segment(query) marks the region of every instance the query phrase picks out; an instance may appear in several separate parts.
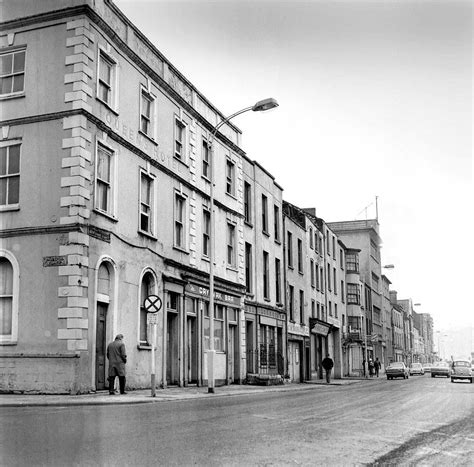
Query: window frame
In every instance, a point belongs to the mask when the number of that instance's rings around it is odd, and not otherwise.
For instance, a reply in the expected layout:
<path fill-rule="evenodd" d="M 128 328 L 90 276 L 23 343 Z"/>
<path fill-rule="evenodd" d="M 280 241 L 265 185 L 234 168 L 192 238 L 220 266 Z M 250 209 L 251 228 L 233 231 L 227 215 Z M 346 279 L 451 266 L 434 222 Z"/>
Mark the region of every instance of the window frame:
<path fill-rule="evenodd" d="M 263 298 L 266 300 L 270 300 L 270 279 L 269 258 L 269 254 L 268 252 L 264 250 L 263 253 Z"/>
<path fill-rule="evenodd" d="M 96 143 L 96 152 L 94 190 L 94 210 L 99 213 L 115 220 L 116 198 L 116 151 L 101 140 L 97 138 Z M 105 210 L 100 207 L 98 198 L 99 162 L 99 149 L 101 148 L 110 154 L 109 175 L 110 181 L 106 181 L 100 180 L 101 183 L 107 184 L 109 189 L 108 196 L 109 204 Z"/>
<path fill-rule="evenodd" d="M 142 271 L 140 281 L 139 296 L 140 300 L 139 305 L 139 314 L 138 337 L 138 348 L 151 348 L 151 344 L 149 340 L 149 334 L 148 336 L 149 326 L 145 320 L 145 329 L 146 341 L 141 339 L 142 325 L 142 314 L 148 315 L 144 306 L 142 294 L 142 286 L 144 279 L 148 276 L 150 276 L 152 280 L 149 286 L 149 291 L 152 295 L 157 293 L 157 278 L 155 273 L 152 269 L 148 268 Z"/>
<path fill-rule="evenodd" d="M 253 251 L 252 244 L 248 242 L 245 242 L 245 265 L 244 263 L 245 271 L 245 279 L 246 293 L 251 294 L 253 293 Z"/>
<path fill-rule="evenodd" d="M 155 229 L 155 182 L 156 178 L 154 175 L 142 168 L 140 168 L 139 173 L 139 182 L 140 186 L 139 195 L 139 218 L 138 231 L 142 234 L 150 236 L 155 237 L 156 234 Z M 145 203 L 143 202 L 142 197 L 143 192 L 142 187 L 143 178 L 147 178 L 150 184 L 149 188 L 149 192 L 150 199 L 148 207 L 149 211 L 148 217 L 149 221 L 149 229 L 147 230 L 142 229 L 142 216 L 144 213 L 142 208 Z"/>
<path fill-rule="evenodd" d="M 303 243 L 302 241 L 299 237 L 297 240 L 297 256 L 298 268 L 298 272 L 303 275 L 304 274 L 303 259 Z"/>
<path fill-rule="evenodd" d="M 188 197 L 183 193 L 179 191 L 174 191 L 173 218 L 173 247 L 176 249 L 187 252 L 187 225 L 186 221 L 187 215 L 187 201 Z M 178 213 L 178 199 L 182 204 L 182 216 L 179 220 L 177 217 Z M 180 226 L 181 230 L 180 240 L 182 244 L 177 243 L 177 228 L 178 224 Z"/>
<path fill-rule="evenodd" d="M 10 139 L 12 140 L 0 141 L 0 149 L 6 148 L 5 154 L 6 158 L 5 165 L 5 174 L 0 174 L 0 180 L 7 180 L 6 185 L 6 204 L 0 205 L 0 212 L 3 211 L 18 210 L 20 207 L 20 195 L 21 179 L 22 147 L 22 139 Z M 14 146 L 19 146 L 18 163 L 18 173 L 8 173 L 8 168 L 10 161 L 10 148 Z M 8 188 L 10 185 L 10 179 L 14 177 L 18 177 L 18 199 L 16 203 L 8 203 Z"/>
<path fill-rule="evenodd" d="M 275 242 L 279 243 L 281 242 L 280 225 L 280 208 L 278 205 L 274 204 L 274 236 Z"/>
<path fill-rule="evenodd" d="M 118 108 L 118 61 L 110 52 L 100 45 L 98 47 L 97 71 L 96 92 L 96 98 L 110 109 L 116 113 Z M 109 84 L 100 78 L 101 66 L 101 58 L 104 58 L 104 61 L 111 65 L 112 75 Z M 101 82 L 108 86 L 110 94 L 110 102 L 103 99 L 101 95 Z"/>
<path fill-rule="evenodd" d="M 281 262 L 279 258 L 275 258 L 275 301 L 277 304 L 281 304 L 281 297 L 282 299 L 281 292 Z"/>
<path fill-rule="evenodd" d="M 227 267 L 234 268 L 236 267 L 236 224 L 227 220 L 226 241 L 226 261 Z"/>
<path fill-rule="evenodd" d="M 228 156 L 225 159 L 226 163 L 225 168 L 225 172 L 226 188 L 225 190 L 226 194 L 235 197 L 235 169 L 236 165 L 234 161 Z M 229 171 L 229 167 L 230 169 L 230 174 Z"/>
<path fill-rule="evenodd" d="M 268 225 L 269 225 L 268 218 L 268 198 L 265 194 L 261 194 L 261 209 L 262 231 L 265 235 L 269 236 Z"/>
<path fill-rule="evenodd" d="M 244 220 L 247 224 L 251 225 L 252 223 L 252 185 L 248 181 L 244 181 Z"/>
<path fill-rule="evenodd" d="M 19 305 L 20 273 L 19 264 L 15 256 L 10 252 L 8 250 L 0 249 L 0 257 L 4 258 L 8 263 L 9 261 L 12 271 L 12 289 L 11 294 L 2 295 L 1 298 L 6 298 L 11 296 L 11 330 L 10 334 L 0 335 L 0 345 L 16 345 L 18 342 L 18 325 Z"/>
<path fill-rule="evenodd" d="M 156 123 L 156 119 L 155 115 L 156 111 L 156 96 L 148 89 L 144 86 L 140 84 L 140 98 L 139 111 L 140 115 L 139 118 L 139 133 L 140 133 L 154 141 L 155 141 Z M 144 116 L 143 109 L 143 98 L 147 99 L 150 104 L 150 117 Z M 147 118 L 149 122 L 150 131 L 144 131 L 142 127 L 142 118 Z"/>
<path fill-rule="evenodd" d="M 210 181 L 211 179 L 211 148 L 207 139 L 203 137 L 201 147 L 201 157 L 202 161 L 201 170 L 201 175 L 205 180 Z"/>
<path fill-rule="evenodd" d="M 187 142 L 188 138 L 187 123 L 176 115 L 174 116 L 173 137 L 174 135 L 173 151 L 173 157 L 177 160 L 185 164 L 187 163 L 188 144 Z M 181 134 L 181 139 L 178 140 L 178 134 Z M 180 148 L 178 151 L 178 146 Z"/>
<path fill-rule="evenodd" d="M 26 46 L 21 46 L 19 47 L 10 47 L 0 52 L 0 57 L 12 55 L 12 62 L 11 73 L 7 73 L 0 76 L 0 80 L 7 79 L 10 77 L 12 78 L 11 88 L 11 92 L 3 93 L 0 85 L 0 100 L 12 98 L 25 96 L 25 87 L 26 69 L 27 61 Z M 14 71 L 15 54 L 23 53 L 24 51 L 24 56 L 23 71 Z M 22 90 L 18 91 L 13 91 L 14 84 L 15 80 L 15 76 L 20 76 L 18 75 L 23 75 L 23 83 Z"/>
<path fill-rule="evenodd" d="M 211 238 L 211 214 L 210 209 L 206 206 L 204 206 L 202 212 L 202 256 L 208 259 L 210 258 Z M 206 252 L 207 249 L 207 254 Z"/>
<path fill-rule="evenodd" d="M 288 231 L 287 232 L 287 254 L 288 268 L 293 269 L 294 269 L 293 260 L 293 247 L 292 243 L 293 237 L 292 232 Z"/>

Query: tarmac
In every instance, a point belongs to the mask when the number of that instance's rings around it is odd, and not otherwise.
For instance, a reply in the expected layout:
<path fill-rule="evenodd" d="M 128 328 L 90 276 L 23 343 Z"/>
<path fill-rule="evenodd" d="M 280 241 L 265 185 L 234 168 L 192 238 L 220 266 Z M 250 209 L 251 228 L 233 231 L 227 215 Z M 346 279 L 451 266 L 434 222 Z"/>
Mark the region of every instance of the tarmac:
<path fill-rule="evenodd" d="M 214 393 L 209 393 L 208 388 L 195 386 L 179 387 L 156 388 L 155 397 L 151 396 L 151 389 L 127 390 L 125 395 L 118 394 L 110 395 L 108 391 L 100 391 L 77 395 L 61 394 L 36 394 L 10 393 L 0 394 L 0 407 L 31 407 L 54 406 L 87 406 L 153 403 L 171 401 L 184 401 L 192 399 L 199 399 L 259 394 L 273 392 L 312 390 L 326 386 L 341 386 L 360 383 L 367 381 L 376 381 L 376 378 L 367 379 L 359 378 L 333 379 L 329 384 L 322 380 L 314 380 L 301 383 L 289 383 L 281 385 L 265 386 L 238 384 L 228 385 L 216 387 Z"/>

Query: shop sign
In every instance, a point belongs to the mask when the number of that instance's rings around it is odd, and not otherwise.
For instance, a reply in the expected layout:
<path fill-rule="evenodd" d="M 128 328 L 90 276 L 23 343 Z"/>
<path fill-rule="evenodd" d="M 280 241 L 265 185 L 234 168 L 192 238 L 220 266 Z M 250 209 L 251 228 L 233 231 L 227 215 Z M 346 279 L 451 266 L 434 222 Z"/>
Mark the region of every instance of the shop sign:
<path fill-rule="evenodd" d="M 288 333 L 298 335 L 305 336 L 309 336 L 309 329 L 306 325 L 302 325 L 294 323 L 288 323 L 287 328 Z"/>
<path fill-rule="evenodd" d="M 67 261 L 66 256 L 45 256 L 47 257 L 43 257 L 43 267 L 48 267 L 63 266 L 67 265 Z"/>
<path fill-rule="evenodd" d="M 317 323 L 317 322 L 313 324 L 311 328 L 311 332 L 314 334 L 319 334 L 325 336 L 329 335 L 330 327 L 321 323 Z"/>
<path fill-rule="evenodd" d="M 267 316 L 267 317 L 279 320 L 285 320 L 285 315 L 276 311 L 266 309 L 262 308 L 258 308 L 258 312 L 257 314 L 261 316 Z"/>
<path fill-rule="evenodd" d="M 214 291 L 214 299 L 216 300 L 235 307 L 240 307 L 240 300 L 237 296 L 230 295 Z M 203 297 L 209 299 L 209 289 L 204 287 L 198 286 L 191 284 L 186 284 L 186 292 Z"/>

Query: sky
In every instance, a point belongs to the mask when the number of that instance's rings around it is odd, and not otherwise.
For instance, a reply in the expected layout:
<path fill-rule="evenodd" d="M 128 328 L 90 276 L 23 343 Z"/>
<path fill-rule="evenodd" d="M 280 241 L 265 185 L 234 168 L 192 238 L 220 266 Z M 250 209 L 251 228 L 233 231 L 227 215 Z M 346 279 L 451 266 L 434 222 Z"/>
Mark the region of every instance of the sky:
<path fill-rule="evenodd" d="M 114 0 L 116 4 L 178 70 L 214 105 L 226 116 L 267 97 L 278 99 L 279 107 L 269 112 L 248 112 L 232 120 L 242 131 L 242 149 L 271 173 L 284 190 L 284 199 L 300 207 L 315 207 L 318 216 L 329 222 L 376 217 L 376 197 L 382 241 L 382 263 L 395 265 L 394 269 L 384 270 L 399 298 L 413 298 L 417 312 L 431 313 L 436 330 L 472 326 L 474 322 L 472 294 L 473 171 L 472 148 L 472 2 L 449 0 L 351 0 L 313 1 L 232 0 L 144 1 Z"/>

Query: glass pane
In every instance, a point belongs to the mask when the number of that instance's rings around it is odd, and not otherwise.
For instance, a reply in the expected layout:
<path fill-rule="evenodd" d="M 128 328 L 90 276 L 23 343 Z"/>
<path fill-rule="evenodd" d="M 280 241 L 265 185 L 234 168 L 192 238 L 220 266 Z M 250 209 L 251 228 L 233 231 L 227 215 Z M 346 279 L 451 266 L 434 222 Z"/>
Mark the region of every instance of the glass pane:
<path fill-rule="evenodd" d="M 140 312 L 140 341 L 143 342 L 147 342 L 147 313 L 145 309 L 141 307 Z"/>
<path fill-rule="evenodd" d="M 12 331 L 12 298 L 6 297 L 0 299 L 0 335 L 11 335 Z"/>
<path fill-rule="evenodd" d="M 102 55 L 100 58 L 99 77 L 100 79 L 108 84 L 112 83 L 111 82 L 111 66 Z"/>
<path fill-rule="evenodd" d="M 214 321 L 214 347 L 216 351 L 222 351 L 224 350 L 223 333 L 223 322 L 221 321 Z"/>
<path fill-rule="evenodd" d="M 98 177 L 102 180 L 106 182 L 110 182 L 110 153 L 106 152 L 104 149 L 99 147 L 98 156 L 99 156 L 98 163 Z"/>
<path fill-rule="evenodd" d="M 150 195 L 151 189 L 150 191 L 151 186 L 150 179 L 144 175 L 142 175 L 141 194 L 141 202 L 150 205 Z"/>
<path fill-rule="evenodd" d="M 140 229 L 145 232 L 147 232 L 150 230 L 149 223 L 149 215 L 142 207 L 142 212 L 140 215 Z"/>
<path fill-rule="evenodd" d="M 12 70 L 12 62 L 13 62 L 12 58 L 12 54 L 8 54 L 0 56 L 0 71 L 1 75 L 11 74 Z"/>
<path fill-rule="evenodd" d="M 108 195 L 108 190 L 106 185 L 102 183 L 98 182 L 97 185 L 97 207 L 103 211 L 107 211 L 108 206 L 108 199 L 107 201 Z"/>
<path fill-rule="evenodd" d="M 150 113 L 151 105 L 150 101 L 143 93 L 142 95 L 142 114 L 149 118 L 150 117 Z"/>
<path fill-rule="evenodd" d="M 0 205 L 6 205 L 7 203 L 7 194 L 6 196 L 7 190 L 7 179 L 3 178 L 1 178 L 0 181 Z"/>
<path fill-rule="evenodd" d="M 204 350 L 209 350 L 209 332 L 210 334 L 209 325 L 209 318 L 205 318 L 204 321 Z"/>
<path fill-rule="evenodd" d="M 11 174 L 18 174 L 20 170 L 19 171 L 20 149 L 20 145 L 9 146 L 9 156 L 8 173 Z"/>
<path fill-rule="evenodd" d="M 109 101 L 109 88 L 102 83 L 99 83 L 99 98 L 105 102 L 108 103 Z"/>
<path fill-rule="evenodd" d="M 12 295 L 13 291 L 13 269 L 10 262 L 7 259 L 2 257 L 0 260 L 0 295 Z"/>
<path fill-rule="evenodd" d="M 141 119 L 141 131 L 148 135 L 149 132 L 149 122 L 146 117 L 142 116 Z"/>
<path fill-rule="evenodd" d="M 110 274 L 108 268 L 105 264 L 101 264 L 99 268 L 98 275 L 98 293 L 104 294 L 105 295 L 109 295 L 110 291 Z"/>
<path fill-rule="evenodd" d="M 25 50 L 21 52 L 15 53 L 14 57 L 13 70 L 14 73 L 24 71 L 25 65 Z"/>
<path fill-rule="evenodd" d="M 0 150 L 0 175 L 5 175 L 6 173 L 7 151 L 7 147 L 1 147 Z"/>
<path fill-rule="evenodd" d="M 20 75 L 18 75 L 14 76 L 13 81 L 13 92 L 19 92 L 23 91 L 24 87 L 24 75 L 22 74 Z"/>
<path fill-rule="evenodd" d="M 7 94 L 11 93 L 12 87 L 12 77 L 7 77 L 9 78 L 4 78 L 0 79 L 0 84 L 1 94 Z"/>
<path fill-rule="evenodd" d="M 19 176 L 9 177 L 8 190 L 8 204 L 15 204 L 19 202 L 19 186 L 20 178 Z"/>

